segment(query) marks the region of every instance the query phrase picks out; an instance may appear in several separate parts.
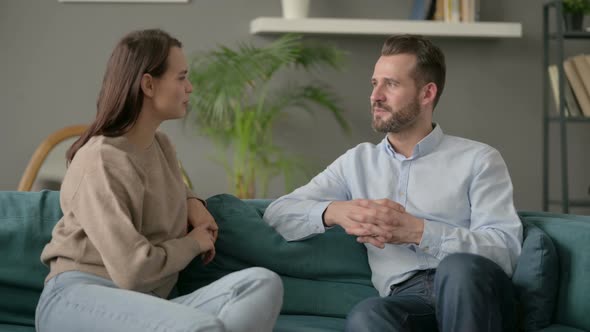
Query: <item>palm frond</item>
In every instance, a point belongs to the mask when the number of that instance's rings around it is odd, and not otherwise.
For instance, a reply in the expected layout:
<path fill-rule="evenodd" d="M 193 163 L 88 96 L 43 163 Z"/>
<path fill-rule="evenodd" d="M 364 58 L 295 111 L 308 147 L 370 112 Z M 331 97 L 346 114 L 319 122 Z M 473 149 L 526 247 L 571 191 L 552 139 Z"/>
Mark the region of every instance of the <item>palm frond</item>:
<path fill-rule="evenodd" d="M 189 79 L 193 85 L 194 90 L 191 96 L 191 106 L 187 119 L 195 124 L 200 133 L 212 139 L 219 146 L 225 149 L 229 147 L 233 150 L 232 169 L 227 171 L 235 181 L 235 187 L 242 191 L 248 189 L 256 174 L 266 183 L 274 176 L 283 174 L 287 182 L 291 183 L 291 172 L 301 167 L 300 163 L 290 159 L 279 147 L 273 145 L 272 128 L 278 115 L 291 109 L 301 109 L 311 113 L 317 109 L 325 109 L 331 112 L 338 123 L 347 132 L 349 128 L 335 97 L 327 87 L 316 84 L 299 85 L 280 89 L 272 80 L 279 71 L 290 69 L 311 71 L 326 66 L 331 68 L 340 69 L 343 63 L 344 53 L 337 49 L 326 45 L 314 45 L 303 41 L 300 35 L 288 34 L 261 48 L 248 43 L 241 43 L 234 49 L 224 46 L 220 46 L 211 51 L 195 55 L 191 61 Z M 289 165 L 300 165 L 291 169 Z"/>
<path fill-rule="evenodd" d="M 274 101 L 267 101 L 265 114 L 261 116 L 260 120 L 263 126 L 267 126 L 272 123 L 279 114 L 286 111 L 296 109 L 300 109 L 312 114 L 316 108 L 329 110 L 344 132 L 349 133 L 350 127 L 343 115 L 341 109 L 338 105 L 338 99 L 335 94 L 331 92 L 329 88 L 319 83 L 302 86 L 294 87 L 288 87 L 277 92 Z"/>

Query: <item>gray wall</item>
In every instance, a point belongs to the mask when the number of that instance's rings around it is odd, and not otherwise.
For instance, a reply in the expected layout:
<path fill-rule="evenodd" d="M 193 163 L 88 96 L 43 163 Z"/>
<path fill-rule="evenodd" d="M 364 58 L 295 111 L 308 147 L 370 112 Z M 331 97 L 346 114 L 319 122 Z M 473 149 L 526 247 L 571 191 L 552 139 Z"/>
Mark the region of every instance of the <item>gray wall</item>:
<path fill-rule="evenodd" d="M 1 157 L 0 190 L 14 190 L 28 160 L 39 142 L 51 132 L 66 125 L 89 122 L 95 114 L 95 102 L 107 58 L 118 38 L 132 29 L 158 27 L 167 30 L 184 42 L 186 53 L 208 50 L 218 44 L 233 44 L 246 40 L 263 44 L 275 38 L 249 35 L 249 21 L 258 16 L 280 16 L 279 0 L 192 0 L 187 4 L 66 4 L 53 0 L 2 0 L 0 4 L 0 112 L 0 153 Z M 480 39 L 438 38 L 434 40 L 447 55 L 448 77 L 445 91 L 434 117 L 447 133 L 485 142 L 499 149 L 507 162 L 514 184 L 517 209 L 541 209 L 541 51 L 541 2 L 537 0 L 500 1 L 482 1 L 482 21 L 522 21 L 524 34 L 522 39 Z M 349 52 L 347 69 L 342 73 L 326 72 L 321 75 L 341 96 L 353 129 L 352 136 L 343 136 L 329 116 L 320 114 L 313 118 L 299 114 L 285 120 L 277 132 L 277 140 L 293 152 L 304 153 L 321 169 L 347 149 L 363 141 L 378 141 L 382 138 L 370 129 L 368 111 L 369 79 L 384 37 L 324 36 L 313 39 L 334 44 Z M 229 190 L 223 170 L 207 158 L 215 151 L 210 143 L 179 121 L 164 124 L 162 129 L 171 136 L 200 195 L 208 196 Z M 355 0 L 313 0 L 310 16 L 365 18 L 402 19 L 408 16 L 411 1 Z M 582 124 L 572 126 L 571 144 L 572 196 L 584 199 L 590 180 L 587 169 L 590 162 L 588 155 L 589 128 Z M 270 197 L 285 193 L 280 180 L 272 183 Z M 585 45 L 577 42 L 570 51 L 583 51 Z M 556 190 L 559 183 L 556 176 L 551 186 Z M 557 153 L 554 136 L 552 153 Z"/>

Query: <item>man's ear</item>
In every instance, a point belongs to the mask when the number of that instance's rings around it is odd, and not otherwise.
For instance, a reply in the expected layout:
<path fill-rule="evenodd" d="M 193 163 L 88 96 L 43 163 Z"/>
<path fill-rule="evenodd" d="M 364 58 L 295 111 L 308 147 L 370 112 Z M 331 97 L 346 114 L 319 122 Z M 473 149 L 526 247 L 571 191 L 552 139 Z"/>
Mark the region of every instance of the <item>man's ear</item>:
<path fill-rule="evenodd" d="M 438 89 L 435 83 L 434 82 L 430 82 L 426 84 L 425 84 L 422 89 L 422 93 L 423 93 L 421 102 L 423 105 L 430 104 L 434 105 L 434 101 L 436 97 Z"/>
<path fill-rule="evenodd" d="M 144 95 L 148 97 L 153 97 L 154 93 L 154 81 L 153 77 L 149 74 L 145 74 L 144 73 L 141 79 L 141 88 Z"/>

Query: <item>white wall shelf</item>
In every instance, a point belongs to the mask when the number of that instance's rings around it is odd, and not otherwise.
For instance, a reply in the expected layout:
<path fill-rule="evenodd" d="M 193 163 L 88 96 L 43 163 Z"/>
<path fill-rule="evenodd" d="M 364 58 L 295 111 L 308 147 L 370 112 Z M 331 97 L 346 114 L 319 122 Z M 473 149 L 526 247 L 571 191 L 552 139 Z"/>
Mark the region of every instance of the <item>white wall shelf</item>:
<path fill-rule="evenodd" d="M 251 34 L 273 34 L 292 33 L 315 34 L 362 35 L 420 34 L 424 36 L 447 37 L 499 38 L 522 38 L 522 23 L 486 22 L 464 23 L 449 23 L 433 21 L 393 20 L 323 18 L 286 19 L 278 17 L 259 17 L 251 21 L 250 30 Z"/>

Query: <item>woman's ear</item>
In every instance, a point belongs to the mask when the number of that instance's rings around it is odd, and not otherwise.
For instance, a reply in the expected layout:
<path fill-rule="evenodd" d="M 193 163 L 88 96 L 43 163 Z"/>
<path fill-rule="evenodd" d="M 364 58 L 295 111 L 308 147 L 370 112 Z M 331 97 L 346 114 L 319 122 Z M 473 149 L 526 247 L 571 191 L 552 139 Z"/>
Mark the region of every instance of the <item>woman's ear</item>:
<path fill-rule="evenodd" d="M 154 81 L 153 77 L 149 74 L 145 74 L 144 73 L 141 79 L 141 88 L 144 95 L 148 97 L 153 97 L 154 93 Z"/>

